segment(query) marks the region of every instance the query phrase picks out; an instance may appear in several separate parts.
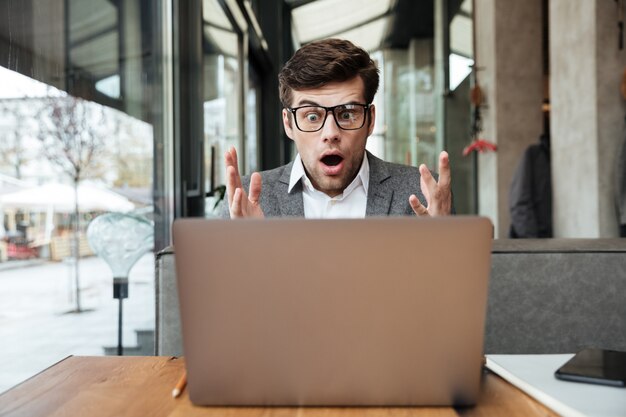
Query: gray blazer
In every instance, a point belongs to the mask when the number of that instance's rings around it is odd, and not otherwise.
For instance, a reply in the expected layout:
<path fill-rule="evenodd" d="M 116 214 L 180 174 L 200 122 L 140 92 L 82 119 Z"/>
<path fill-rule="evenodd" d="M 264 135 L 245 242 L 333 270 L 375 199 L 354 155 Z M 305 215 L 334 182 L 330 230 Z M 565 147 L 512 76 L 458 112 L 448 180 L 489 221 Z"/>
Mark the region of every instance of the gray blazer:
<path fill-rule="evenodd" d="M 414 193 L 425 207 L 426 201 L 420 187 L 420 171 L 415 167 L 386 162 L 367 152 L 370 169 L 369 189 L 367 195 L 366 216 L 396 216 L 413 215 L 413 211 L 409 203 L 409 196 Z M 262 187 L 260 202 L 265 217 L 304 217 L 302 190 L 302 182 L 298 183 L 288 194 L 289 181 L 293 162 L 271 170 L 261 172 L 262 180 Z M 246 176 L 242 178 L 243 186 L 247 193 L 249 188 L 250 176 Z M 229 219 L 228 205 L 224 203 L 221 216 Z"/>

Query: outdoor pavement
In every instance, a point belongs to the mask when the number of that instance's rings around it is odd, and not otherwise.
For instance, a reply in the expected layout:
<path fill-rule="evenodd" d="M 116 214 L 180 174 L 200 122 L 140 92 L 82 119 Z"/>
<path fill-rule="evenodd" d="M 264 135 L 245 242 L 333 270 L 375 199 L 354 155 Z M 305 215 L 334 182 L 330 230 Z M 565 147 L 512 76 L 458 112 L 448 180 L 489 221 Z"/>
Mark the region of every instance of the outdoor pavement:
<path fill-rule="evenodd" d="M 80 259 L 81 307 L 87 311 L 79 313 L 68 313 L 75 309 L 74 294 L 73 265 L 68 262 L 23 261 L 0 263 L 0 393 L 43 370 L 70 355 L 104 355 L 104 346 L 117 346 L 118 300 L 112 298 L 112 274 L 107 264 L 99 258 L 94 256 Z M 150 253 L 140 259 L 130 272 L 129 283 L 129 297 L 123 301 L 123 345 L 130 347 L 136 344 L 135 330 L 154 329 L 155 322 L 154 287 L 154 254 Z"/>

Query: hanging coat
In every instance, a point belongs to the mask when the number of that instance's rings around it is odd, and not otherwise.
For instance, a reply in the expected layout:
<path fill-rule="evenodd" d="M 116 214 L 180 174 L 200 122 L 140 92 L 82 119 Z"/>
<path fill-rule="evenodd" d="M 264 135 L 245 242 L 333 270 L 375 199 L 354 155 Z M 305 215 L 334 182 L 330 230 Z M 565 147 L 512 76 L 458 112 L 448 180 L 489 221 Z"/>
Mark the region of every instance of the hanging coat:
<path fill-rule="evenodd" d="M 553 236 L 552 227 L 552 202 L 550 156 L 549 136 L 541 135 L 539 144 L 533 144 L 526 149 L 513 177 L 509 196 L 511 223 L 509 237 L 516 238 L 545 238 Z"/>

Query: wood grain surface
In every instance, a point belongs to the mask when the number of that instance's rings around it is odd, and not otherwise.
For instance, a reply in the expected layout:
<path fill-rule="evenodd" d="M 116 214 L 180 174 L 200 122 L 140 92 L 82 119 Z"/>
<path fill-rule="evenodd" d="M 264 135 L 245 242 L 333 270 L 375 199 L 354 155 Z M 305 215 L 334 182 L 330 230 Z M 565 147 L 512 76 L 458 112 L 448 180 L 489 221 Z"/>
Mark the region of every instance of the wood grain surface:
<path fill-rule="evenodd" d="M 418 417 L 425 416 L 444 417 L 469 416 L 473 417 L 492 416 L 558 416 L 496 375 L 486 372 L 483 376 L 480 400 L 476 406 L 460 408 L 445 407 L 365 408 L 279 407 L 269 408 L 233 407 L 196 407 L 190 403 L 186 389 L 179 398 L 173 399 L 171 392 L 184 370 L 184 359 L 173 357 L 75 357 L 71 356 L 0 395 L 0 416 L 6 417 L 69 416 L 81 416 L 100 417 L 108 416 L 219 417 L 394 417 Z"/>

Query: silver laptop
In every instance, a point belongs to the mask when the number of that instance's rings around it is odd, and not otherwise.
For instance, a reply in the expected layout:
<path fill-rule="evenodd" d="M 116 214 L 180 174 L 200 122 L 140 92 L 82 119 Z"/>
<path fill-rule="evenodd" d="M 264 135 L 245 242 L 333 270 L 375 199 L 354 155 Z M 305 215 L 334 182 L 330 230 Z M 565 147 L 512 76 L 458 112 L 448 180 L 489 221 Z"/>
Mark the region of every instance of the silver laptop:
<path fill-rule="evenodd" d="M 188 375 L 189 398 L 196 405 L 279 406 L 380 406 L 469 405 L 475 403 L 479 391 L 493 225 L 485 218 L 455 216 L 442 218 L 379 218 L 340 220 L 277 219 L 271 220 L 227 220 L 181 219 L 174 222 L 173 233 L 184 350 Z"/>

